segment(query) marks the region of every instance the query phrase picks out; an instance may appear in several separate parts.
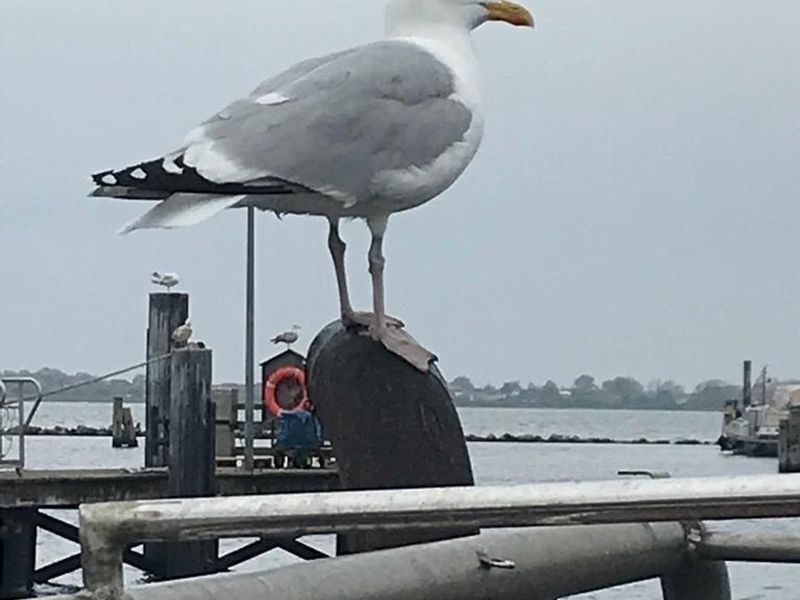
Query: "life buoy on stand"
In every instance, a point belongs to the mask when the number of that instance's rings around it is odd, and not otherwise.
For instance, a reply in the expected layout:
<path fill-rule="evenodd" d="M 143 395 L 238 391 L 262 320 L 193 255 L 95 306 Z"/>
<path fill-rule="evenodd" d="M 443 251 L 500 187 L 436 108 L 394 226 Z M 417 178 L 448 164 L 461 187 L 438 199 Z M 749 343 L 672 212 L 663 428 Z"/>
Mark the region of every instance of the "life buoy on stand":
<path fill-rule="evenodd" d="M 277 387 L 281 382 L 287 379 L 295 379 L 301 387 L 302 395 L 300 402 L 293 409 L 309 410 L 310 404 L 306 382 L 306 375 L 304 370 L 300 368 L 292 366 L 287 366 L 278 369 L 270 374 L 264 386 L 263 395 L 264 404 L 268 411 L 274 416 L 278 417 L 283 409 L 277 401 L 276 393 Z"/>

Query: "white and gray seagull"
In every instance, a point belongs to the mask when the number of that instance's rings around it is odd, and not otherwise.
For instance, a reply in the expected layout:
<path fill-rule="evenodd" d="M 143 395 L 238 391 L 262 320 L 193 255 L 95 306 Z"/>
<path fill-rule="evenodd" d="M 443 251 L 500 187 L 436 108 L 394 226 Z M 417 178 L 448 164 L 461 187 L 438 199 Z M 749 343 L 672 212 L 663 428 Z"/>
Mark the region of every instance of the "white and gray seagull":
<path fill-rule="evenodd" d="M 288 350 L 290 347 L 299 340 L 299 332 L 301 328 L 298 324 L 294 324 L 291 329 L 278 335 L 270 340 L 274 344 L 279 344 L 281 343 L 286 344 Z"/>
<path fill-rule="evenodd" d="M 193 334 L 193 330 L 189 318 L 183 324 L 179 326 L 172 332 L 171 337 L 176 348 L 182 348 L 187 346 Z"/>
<path fill-rule="evenodd" d="M 156 271 L 151 274 L 151 283 L 167 288 L 170 293 L 173 287 L 177 286 L 180 282 L 177 274 L 173 273 L 160 273 Z"/>
<path fill-rule="evenodd" d="M 302 62 L 259 85 L 251 94 L 230 104 L 191 132 L 178 149 L 155 160 L 94 175 L 96 196 L 159 201 L 149 212 L 126 226 L 123 231 L 193 226 L 228 208 L 251 206 L 278 214 L 324 215 L 330 222 L 328 244 L 336 272 L 342 322 L 347 326 L 363 326 L 386 347 L 425 372 L 433 356 L 402 331 L 402 323 L 385 315 L 383 240 L 389 216 L 422 205 L 449 188 L 473 159 L 482 139 L 484 124 L 480 94 L 480 73 L 470 31 L 490 20 L 521 26 L 533 26 L 533 18 L 525 8 L 507 0 L 389 0 L 386 12 L 386 38 L 376 42 Z M 369 262 L 373 291 L 373 313 L 356 313 L 351 306 L 345 271 L 345 244 L 338 233 L 341 218 L 365 218 L 372 235 Z"/>

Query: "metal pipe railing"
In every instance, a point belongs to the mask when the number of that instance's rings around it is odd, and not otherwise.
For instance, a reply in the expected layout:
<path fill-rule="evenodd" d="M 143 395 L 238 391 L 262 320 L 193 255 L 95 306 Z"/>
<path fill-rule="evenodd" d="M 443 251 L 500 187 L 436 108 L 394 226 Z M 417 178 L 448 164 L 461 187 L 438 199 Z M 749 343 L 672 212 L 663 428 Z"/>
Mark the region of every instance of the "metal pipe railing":
<path fill-rule="evenodd" d="M 435 527 L 509 527 L 703 520 L 800 516 L 800 474 L 762 476 L 554 483 L 509 487 L 448 488 L 256 496 L 115 503 L 82 506 L 80 513 L 85 586 L 95 590 L 106 588 L 113 593 L 122 593 L 122 551 L 125 546 L 143 542 L 195 540 L 253 536 L 283 537 L 365 530 L 388 530 Z"/>
<path fill-rule="evenodd" d="M 21 468 L 25 467 L 25 429 L 28 424 L 25 417 L 25 399 L 24 390 L 26 385 L 30 385 L 34 387 L 36 391 L 34 410 L 36 409 L 41 401 L 43 391 L 41 385 L 36 379 L 28 377 L 4 377 L 0 380 L 3 384 L 15 384 L 18 386 L 18 395 L 15 403 L 11 403 L 11 406 L 17 406 L 19 418 L 18 429 L 19 459 L 16 461 L 2 461 L 7 464 L 14 464 Z M 4 385 L 2 389 L 4 402 L 6 397 L 5 392 L 6 389 Z"/>
<path fill-rule="evenodd" d="M 375 600 L 414 600 L 422 598 L 444 600 L 550 600 L 631 582 L 655 578 L 678 571 L 688 559 L 685 531 L 678 523 L 660 523 L 521 529 L 510 531 L 489 531 L 477 536 L 317 561 L 263 572 L 211 577 L 126 589 L 126 600 L 190 600 L 220 598 L 279 598 L 283 600 Z M 491 556 L 508 568 L 492 568 L 480 560 L 480 556 Z M 710 594 L 702 600 L 724 600 Z"/>
<path fill-rule="evenodd" d="M 702 538 L 696 545 L 696 555 L 705 559 L 723 561 L 764 562 L 775 563 L 800 563 L 800 537 L 794 535 L 761 533 L 741 533 L 717 531 L 707 531 L 702 534 Z"/>

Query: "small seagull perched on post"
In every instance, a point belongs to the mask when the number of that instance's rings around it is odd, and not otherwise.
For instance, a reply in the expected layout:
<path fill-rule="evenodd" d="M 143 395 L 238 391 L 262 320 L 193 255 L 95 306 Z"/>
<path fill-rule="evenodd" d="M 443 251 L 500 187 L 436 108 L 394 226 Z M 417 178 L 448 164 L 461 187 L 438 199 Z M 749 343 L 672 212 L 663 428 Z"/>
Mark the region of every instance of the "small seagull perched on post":
<path fill-rule="evenodd" d="M 152 283 L 160 286 L 165 287 L 171 292 L 173 287 L 177 286 L 179 283 L 179 279 L 176 273 L 169 273 L 161 274 L 157 271 L 152 273 L 151 278 Z"/>
<path fill-rule="evenodd" d="M 299 338 L 298 331 L 302 328 L 297 324 L 293 325 L 291 330 L 280 334 L 274 338 L 270 340 L 273 344 L 278 344 L 283 343 L 287 345 L 287 350 L 291 348 L 292 344 L 296 343 Z"/>
<path fill-rule="evenodd" d="M 175 348 L 182 348 L 187 346 L 193 333 L 190 320 L 187 319 L 184 324 L 176 328 L 173 332 L 171 337 Z"/>
<path fill-rule="evenodd" d="M 434 356 L 403 331 L 401 321 L 386 316 L 383 243 L 390 215 L 419 207 L 453 185 L 477 153 L 484 131 L 479 64 L 470 32 L 489 21 L 533 28 L 534 20 L 527 9 L 509 0 L 389 0 L 386 12 L 386 36 L 383 40 L 304 61 L 259 85 L 249 96 L 238 99 L 194 129 L 176 149 L 156 159 L 94 175 L 95 196 L 157 201 L 157 206 L 122 230 L 193 226 L 228 208 L 253 207 L 279 214 L 318 215 L 329 219 L 328 245 L 336 274 L 341 320 L 345 326 L 365 328 L 374 340 L 426 373 Z M 339 222 L 348 218 L 364 218 L 373 237 L 368 256 L 372 281 L 373 313 L 357 313 L 351 307 L 345 270 L 345 244 L 339 234 Z"/>

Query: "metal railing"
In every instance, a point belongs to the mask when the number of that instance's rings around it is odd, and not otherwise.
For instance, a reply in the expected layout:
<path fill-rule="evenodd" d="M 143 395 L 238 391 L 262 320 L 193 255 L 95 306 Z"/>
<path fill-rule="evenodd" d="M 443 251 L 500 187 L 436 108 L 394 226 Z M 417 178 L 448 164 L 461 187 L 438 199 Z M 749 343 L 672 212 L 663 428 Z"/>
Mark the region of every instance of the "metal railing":
<path fill-rule="evenodd" d="M 25 465 L 25 429 L 27 425 L 25 414 L 25 387 L 30 385 L 34 388 L 36 395 L 31 398 L 35 400 L 34 408 L 38 406 L 42 398 L 42 387 L 36 379 L 28 377 L 2 377 L 0 381 L 0 415 L 0 441 L 6 436 L 6 432 L 10 430 L 10 425 L 3 420 L 4 411 L 16 409 L 18 415 L 16 436 L 18 441 L 17 456 L 14 460 L 7 457 L 3 448 L 0 447 L 0 466 L 9 466 L 23 469 Z M 7 389 L 8 385 L 17 385 L 17 395 L 12 400 L 8 398 Z"/>
<path fill-rule="evenodd" d="M 84 580 L 88 589 L 122 595 L 122 552 L 126 546 L 144 542 L 201 540 L 252 536 L 291 537 L 314 534 L 452 526 L 485 528 L 791 517 L 800 517 L 800 474 L 680 479 L 626 480 L 537 484 L 511 487 L 446 488 L 188 499 L 83 505 L 80 511 Z"/>

